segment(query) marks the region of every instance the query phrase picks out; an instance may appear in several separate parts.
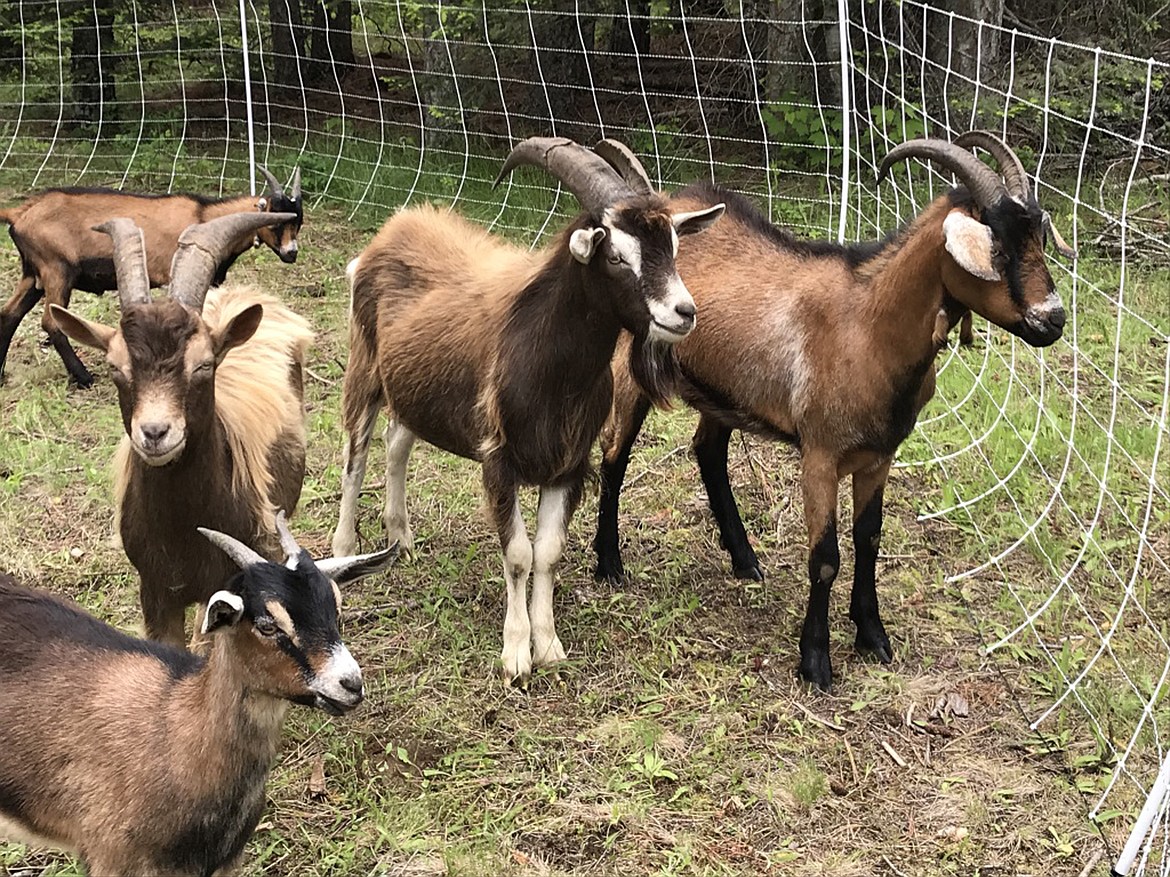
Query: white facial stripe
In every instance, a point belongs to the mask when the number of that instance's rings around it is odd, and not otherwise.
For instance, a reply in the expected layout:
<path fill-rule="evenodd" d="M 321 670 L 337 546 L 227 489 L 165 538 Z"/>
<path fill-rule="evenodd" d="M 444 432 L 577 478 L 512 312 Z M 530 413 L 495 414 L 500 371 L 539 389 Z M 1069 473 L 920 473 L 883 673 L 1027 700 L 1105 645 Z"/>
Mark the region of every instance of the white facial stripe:
<path fill-rule="evenodd" d="M 288 613 L 282 605 L 274 601 L 268 601 L 264 606 L 278 627 L 288 636 L 294 645 L 299 645 L 299 639 L 296 632 L 295 627 Z"/>
<path fill-rule="evenodd" d="M 636 276 L 641 277 L 642 271 L 642 256 L 640 240 L 616 227 L 608 226 L 610 236 L 610 245 L 615 254 L 623 260 Z"/>
<path fill-rule="evenodd" d="M 341 680 L 360 681 L 362 674 L 359 666 L 345 646 L 338 642 L 333 647 L 328 660 L 317 674 L 312 685 L 314 691 L 332 699 L 344 702 L 352 702 L 355 698 L 355 692 L 343 685 Z"/>
<path fill-rule="evenodd" d="M 650 336 L 653 340 L 671 343 L 681 340 L 692 330 L 696 322 L 695 318 L 679 312 L 679 307 L 688 312 L 693 312 L 695 302 L 678 274 L 674 273 L 667 284 L 664 296 L 660 299 L 647 298 L 647 304 L 652 320 L 650 328 Z"/>

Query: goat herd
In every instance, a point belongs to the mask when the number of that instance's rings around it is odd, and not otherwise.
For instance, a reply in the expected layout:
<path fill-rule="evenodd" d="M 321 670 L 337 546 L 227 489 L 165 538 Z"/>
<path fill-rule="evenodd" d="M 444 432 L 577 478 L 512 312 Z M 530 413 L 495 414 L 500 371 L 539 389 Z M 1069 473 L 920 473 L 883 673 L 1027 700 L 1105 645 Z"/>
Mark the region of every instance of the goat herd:
<path fill-rule="evenodd" d="M 596 576 L 616 582 L 624 577 L 618 537 L 618 499 L 632 446 L 650 406 L 678 396 L 701 413 L 693 445 L 714 517 L 737 577 L 763 577 L 727 480 L 728 441 L 735 428 L 790 442 L 800 451 L 811 592 L 800 641 L 800 676 L 821 688 L 831 685 L 827 603 L 838 568 L 838 481 L 852 475 L 855 565 L 850 608 L 858 647 L 888 662 L 893 652 L 877 608 L 875 570 L 890 461 L 934 390 L 934 360 L 951 327 L 974 311 L 1037 347 L 1056 342 L 1066 320 L 1043 254 L 1047 238 L 1072 255 L 1032 193 L 1019 159 L 999 137 L 975 130 L 953 141 L 915 139 L 892 149 L 880 169 L 917 157 L 952 172 L 961 184 L 932 201 L 904 229 L 881 241 L 848 246 L 802 240 L 775 226 L 744 196 L 705 182 L 662 196 L 630 149 L 610 139 L 588 149 L 566 139 L 530 138 L 510 152 L 499 179 L 523 163 L 543 167 L 574 193 L 583 209 L 550 246 L 534 253 L 493 236 L 455 214 L 425 206 L 401 209 L 350 264 L 350 350 L 342 400 L 346 435 L 341 506 L 330 559 L 314 559 L 298 546 L 284 519 L 297 505 L 306 462 L 302 374 L 310 327 L 280 301 L 253 288 L 220 285 L 236 256 L 261 241 L 292 262 L 303 217 L 298 173 L 287 195 L 270 173 L 265 198 L 154 197 L 91 189 L 49 190 L 1 214 L 20 253 L 24 274 L 0 316 L 0 370 L 18 322 L 43 297 L 43 325 L 76 384 L 92 382 L 67 338 L 105 353 L 126 429 L 115 462 L 115 510 L 122 546 L 139 574 L 147 641 L 125 635 L 63 601 L 0 576 L 0 682 L 11 721 L 0 722 L 0 837 L 72 848 L 92 874 L 210 874 L 231 871 L 259 819 L 285 709 L 290 700 L 340 715 L 363 700 L 363 676 L 338 634 L 339 586 L 384 569 L 412 542 L 404 492 L 408 458 L 416 438 L 481 463 L 489 516 L 501 539 L 507 595 L 501 667 L 512 683 L 566 657 L 553 618 L 553 582 L 599 435 L 602 451 Z M 386 550 L 355 556 L 357 503 L 375 423 L 387 408 Z M 66 310 L 71 290 L 116 290 L 122 307 L 117 328 L 86 320 Z M 516 497 L 522 484 L 540 487 L 535 537 L 531 542 Z M 191 651 L 185 650 L 184 610 L 198 606 Z M 998 174 L 974 155 L 976 147 L 995 158 Z M 152 301 L 150 288 L 166 284 L 169 295 Z"/>

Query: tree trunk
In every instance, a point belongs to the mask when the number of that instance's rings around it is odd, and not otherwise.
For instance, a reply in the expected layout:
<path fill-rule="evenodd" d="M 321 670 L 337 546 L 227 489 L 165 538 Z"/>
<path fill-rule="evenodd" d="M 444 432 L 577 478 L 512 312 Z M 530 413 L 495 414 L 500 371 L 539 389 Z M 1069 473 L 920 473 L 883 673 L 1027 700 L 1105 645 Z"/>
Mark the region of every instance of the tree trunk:
<path fill-rule="evenodd" d="M 609 48 L 611 52 L 626 56 L 633 55 L 635 48 L 641 56 L 649 52 L 650 44 L 651 0 L 628 0 L 615 0 L 613 21 L 610 36 Z"/>
<path fill-rule="evenodd" d="M 348 69 L 356 65 L 352 42 L 352 0 L 315 0 L 313 7 L 312 32 L 309 51 L 312 64 L 312 79 L 316 82 L 331 80 L 335 74 L 339 81 Z"/>
<path fill-rule="evenodd" d="M 534 48 L 547 91 L 547 104 L 544 95 L 534 94 L 532 100 L 534 114 L 543 115 L 551 107 L 555 129 L 559 135 L 585 141 L 597 135 L 598 129 L 592 100 L 589 94 L 589 78 L 585 53 L 593 49 L 595 18 L 581 15 L 579 34 L 575 0 L 555 0 L 541 5 L 549 13 L 534 18 Z"/>
<path fill-rule="evenodd" d="M 80 121 L 93 122 L 112 113 L 115 107 L 116 91 L 114 64 L 113 10 L 108 0 L 100 0 L 94 6 L 82 12 L 82 17 L 72 28 L 70 67 L 74 101 L 74 117 Z"/>
<path fill-rule="evenodd" d="M 269 10 L 271 33 L 271 82 L 284 91 L 299 89 L 301 84 L 300 65 L 304 63 L 306 56 L 305 33 L 301 13 L 300 0 L 269 0 Z"/>
<path fill-rule="evenodd" d="M 943 0 L 930 18 L 928 56 L 937 63 L 945 67 L 949 61 L 950 69 L 969 79 L 982 78 L 992 72 L 999 53 L 999 31 L 994 27 L 1002 24 L 1005 0 Z M 945 13 L 952 11 L 956 13 L 952 26 L 951 17 Z M 980 28 L 978 21 L 984 21 L 988 26 Z"/>

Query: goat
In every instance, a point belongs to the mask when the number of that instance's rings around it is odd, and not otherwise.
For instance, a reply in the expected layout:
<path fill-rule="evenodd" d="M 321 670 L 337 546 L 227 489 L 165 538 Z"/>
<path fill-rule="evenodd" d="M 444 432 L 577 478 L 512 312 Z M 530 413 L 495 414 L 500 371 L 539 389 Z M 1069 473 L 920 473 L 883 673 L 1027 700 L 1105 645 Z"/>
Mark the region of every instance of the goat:
<path fill-rule="evenodd" d="M 165 874 L 204 877 L 232 870 L 263 811 L 265 788 L 288 702 L 314 707 L 339 717 L 364 700 L 362 674 L 339 634 L 340 595 L 337 585 L 386 568 L 396 555 L 394 549 L 370 555 L 316 561 L 297 544 L 279 515 L 280 543 L 289 548 L 284 563 L 272 563 L 229 535 L 201 528 L 210 545 L 240 569 L 208 598 L 202 630 L 212 639 L 206 659 L 164 644 L 132 638 L 59 598 L 19 586 L 10 576 L 0 575 L 0 686 L 5 694 L 6 720 L 0 723 L 0 838 L 73 850 L 91 875 Z"/>
<path fill-rule="evenodd" d="M 59 306 L 51 306 L 53 317 L 71 339 L 104 352 L 117 390 L 125 432 L 114 462 L 116 527 L 127 555 L 139 574 L 146 635 L 178 645 L 183 642 L 185 607 L 206 601 L 230 571 L 223 553 L 189 535 L 196 526 L 209 526 L 256 546 L 267 556 L 276 556 L 272 537 L 275 508 L 293 511 L 299 498 L 304 472 L 305 448 L 302 373 L 305 352 L 313 337 L 306 322 L 276 299 L 244 286 L 207 290 L 221 259 L 242 235 L 292 219 L 290 214 L 248 213 L 223 217 L 184 230 L 174 257 L 169 296 L 151 301 L 142 230 L 123 217 L 98 227 L 113 237 L 121 310 L 118 329 L 81 318 Z"/>
<path fill-rule="evenodd" d="M 181 232 L 188 226 L 231 214 L 260 212 L 295 214 L 284 222 L 260 228 L 255 235 L 241 235 L 225 249 L 215 267 L 212 285 L 221 285 L 230 266 L 254 241 L 268 245 L 286 264 L 297 260 L 297 236 L 304 219 L 299 168 L 294 173 L 289 196 L 270 172 L 260 167 L 269 184 L 269 195 L 259 200 L 250 196 L 215 199 L 190 194 L 145 195 L 100 188 L 61 188 L 40 192 L 19 205 L 0 212 L 0 223 L 6 223 L 21 260 L 22 275 L 11 298 L 0 310 L 0 382 L 11 342 L 20 322 L 43 296 L 46 303 L 41 324 L 64 364 L 72 382 L 86 389 L 94 380 L 51 315 L 52 305 L 68 308 L 73 289 L 99 294 L 116 288 L 113 252 L 108 238 L 92 229 L 112 217 L 128 217 L 145 230 L 148 254 L 148 277 L 152 288 L 170 282 L 170 266 Z"/>
<path fill-rule="evenodd" d="M 584 209 L 547 248 L 534 253 L 495 238 L 460 217 L 425 206 L 403 210 L 389 220 L 349 268 L 352 288 L 349 361 L 344 377 L 343 414 L 346 435 L 342 500 L 333 546 L 356 545 L 355 512 L 370 441 L 380 408 L 388 406 L 386 530 L 390 539 L 412 546 L 404 495 L 407 459 L 416 436 L 451 453 L 480 462 L 489 515 L 503 546 L 507 604 L 501 659 L 506 680 L 524 685 L 532 669 L 566 657 L 553 625 L 552 593 L 555 570 L 564 546 L 568 522 L 580 499 L 593 444 L 611 406 L 612 381 L 609 363 L 622 327 L 636 338 L 630 357 L 632 372 L 650 398 L 663 399 L 670 392 L 670 345 L 686 336 L 695 324 L 694 304 L 673 263 L 679 236 L 698 232 L 719 218 L 721 204 L 673 214 L 645 177 L 623 180 L 599 154 L 629 153 L 615 141 L 601 141 L 594 153 L 567 139 L 533 137 L 517 145 L 505 162 L 496 183 L 521 164 L 542 165 L 574 194 Z M 540 487 L 535 544 L 529 542 L 516 495 L 520 485 Z M 532 607 L 526 607 L 527 578 L 533 572 Z"/>
<path fill-rule="evenodd" d="M 1004 142 L 984 132 L 970 132 L 954 142 L 915 139 L 895 147 L 880 165 L 882 177 L 894 162 L 920 156 L 952 171 L 964 184 L 935 199 L 903 230 L 886 240 L 849 246 L 800 240 L 772 225 L 748 200 L 714 185 L 698 184 L 674 195 L 675 209 L 693 211 L 715 202 L 727 203 L 727 218 L 697 246 L 682 246 L 677 263 L 705 318 L 677 349 L 681 397 L 701 414 L 693 445 L 710 504 L 737 578 L 763 579 L 727 479 L 728 441 L 734 428 L 793 443 L 800 452 L 811 592 L 800 641 L 800 675 L 821 688 L 829 688 L 832 676 L 828 645 L 828 594 L 839 567 L 836 522 L 838 481 L 852 475 L 855 565 L 850 614 L 857 627 L 856 645 L 888 663 L 893 654 L 878 611 L 875 571 L 882 521 L 883 494 L 893 456 L 935 389 L 934 359 L 948 329 L 970 309 L 1039 348 L 1060 338 L 1066 317 L 1043 257 L 1046 236 L 1066 255 L 1073 255 L 1033 196 L 1019 161 Z M 630 451 L 650 405 L 620 362 L 615 356 L 615 406 L 601 439 L 603 454 L 596 548 L 596 578 L 620 582 L 624 577 L 618 540 L 618 499 Z M 965 148 L 978 145 L 995 155 L 1005 181 Z"/>

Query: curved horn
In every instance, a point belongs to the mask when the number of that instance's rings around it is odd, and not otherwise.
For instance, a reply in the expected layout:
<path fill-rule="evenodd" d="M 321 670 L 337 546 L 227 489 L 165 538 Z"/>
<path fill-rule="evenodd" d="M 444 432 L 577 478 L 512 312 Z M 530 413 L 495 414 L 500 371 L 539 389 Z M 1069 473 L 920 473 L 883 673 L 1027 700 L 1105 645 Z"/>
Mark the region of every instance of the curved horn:
<path fill-rule="evenodd" d="M 593 147 L 593 151 L 599 155 L 618 172 L 626 183 L 639 195 L 649 195 L 654 193 L 654 187 L 642 163 L 628 147 L 616 140 L 608 138 L 600 141 Z"/>
<path fill-rule="evenodd" d="M 205 223 L 188 226 L 179 237 L 178 246 L 172 261 L 170 295 L 184 305 L 200 311 L 207 291 L 220 265 L 244 236 L 252 234 L 260 228 L 294 220 L 296 216 L 291 213 L 256 213 L 251 212 L 225 215 Z"/>
<path fill-rule="evenodd" d="M 261 564 L 269 562 L 251 548 L 233 537 L 218 531 L 205 528 L 197 527 L 198 532 L 227 554 L 240 568 L 245 570 L 256 564 Z"/>
<path fill-rule="evenodd" d="M 498 185 L 516 166 L 527 165 L 543 167 L 569 189 L 585 209 L 591 213 L 599 214 L 615 202 L 632 196 L 635 192 L 601 156 L 566 138 L 531 137 L 518 144 L 508 156 L 493 186 Z"/>
<path fill-rule="evenodd" d="M 288 527 L 287 519 L 283 510 L 278 510 L 275 518 L 276 529 L 280 539 L 280 543 L 288 561 L 294 565 L 302 550 Z"/>
<path fill-rule="evenodd" d="M 295 202 L 300 199 L 302 195 L 301 188 L 301 171 L 299 167 L 295 168 L 290 186 L 291 192 L 290 199 Z"/>
<path fill-rule="evenodd" d="M 124 311 L 128 306 L 150 303 L 150 286 L 143 231 L 129 218 L 113 218 L 93 227 L 93 230 L 109 235 L 113 242 L 115 269 L 121 306 Z"/>
<path fill-rule="evenodd" d="M 1030 193 L 1028 177 L 1019 158 L 1003 139 L 988 131 L 982 130 L 973 130 L 961 135 L 953 141 L 955 145 L 965 148 L 980 147 L 993 156 L 1004 179 L 1009 193 L 1021 200 L 1026 200 Z"/>
<path fill-rule="evenodd" d="M 936 139 L 914 139 L 894 147 L 882 161 L 878 176 L 879 183 L 894 163 L 913 157 L 918 157 L 934 161 L 951 171 L 967 186 L 976 202 L 983 207 L 991 206 L 1009 193 L 998 175 L 969 151 L 948 141 Z"/>
<path fill-rule="evenodd" d="M 266 179 L 272 197 L 283 197 L 284 193 L 283 189 L 279 182 L 268 169 L 258 163 L 256 167 Z"/>

